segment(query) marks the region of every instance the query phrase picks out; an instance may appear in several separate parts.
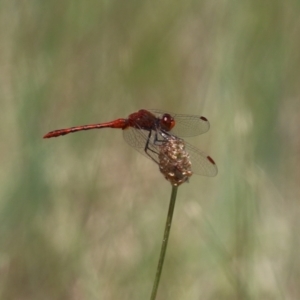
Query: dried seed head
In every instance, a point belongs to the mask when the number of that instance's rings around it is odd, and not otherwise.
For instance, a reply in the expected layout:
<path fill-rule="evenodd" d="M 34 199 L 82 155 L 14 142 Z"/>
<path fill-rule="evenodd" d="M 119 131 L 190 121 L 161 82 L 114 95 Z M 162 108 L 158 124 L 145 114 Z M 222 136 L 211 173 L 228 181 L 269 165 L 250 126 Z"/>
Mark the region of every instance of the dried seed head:
<path fill-rule="evenodd" d="M 177 186 L 187 181 L 190 176 L 192 175 L 191 166 L 189 155 L 185 149 L 185 145 L 183 140 L 173 136 L 168 136 L 160 147 L 159 158 L 159 167 L 161 172 L 165 177 L 169 181 L 170 181 L 172 185 Z"/>

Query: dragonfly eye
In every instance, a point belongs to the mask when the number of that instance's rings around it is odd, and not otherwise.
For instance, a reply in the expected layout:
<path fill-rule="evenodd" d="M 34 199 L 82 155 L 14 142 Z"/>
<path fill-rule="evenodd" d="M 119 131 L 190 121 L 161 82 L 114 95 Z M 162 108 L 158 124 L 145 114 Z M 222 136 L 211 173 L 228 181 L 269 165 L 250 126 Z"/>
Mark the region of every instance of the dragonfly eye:
<path fill-rule="evenodd" d="M 161 120 L 160 124 L 162 129 L 168 131 L 170 131 L 175 125 L 175 121 L 173 117 L 169 114 L 164 114 L 161 119 Z"/>

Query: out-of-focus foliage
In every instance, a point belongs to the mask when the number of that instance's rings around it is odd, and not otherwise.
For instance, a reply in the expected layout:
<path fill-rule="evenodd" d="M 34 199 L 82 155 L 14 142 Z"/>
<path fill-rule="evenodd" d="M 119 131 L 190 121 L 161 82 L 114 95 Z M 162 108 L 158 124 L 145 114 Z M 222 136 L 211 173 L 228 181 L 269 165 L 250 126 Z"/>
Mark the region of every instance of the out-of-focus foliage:
<path fill-rule="evenodd" d="M 96 130 L 43 141 L 42 136 L 50 130 L 84 124 L 106 121 L 127 115 L 141 108 L 157 108 L 175 112 L 204 115 L 211 121 L 211 130 L 206 134 L 188 141 L 210 154 L 217 161 L 219 173 L 216 178 L 192 177 L 189 184 L 180 186 L 165 265 L 157 299 L 300 299 L 300 217 L 300 167 L 300 137 L 299 133 L 300 103 L 300 6 L 297 0 L 277 1 L 139 0 L 118 1 L 108 0 L 22 1 L 2 0 L 0 6 L 0 121 L 1 125 L 0 170 L 0 299 L 48 300 L 149 299 L 155 273 L 171 188 L 153 163 L 125 144 L 120 130 Z"/>

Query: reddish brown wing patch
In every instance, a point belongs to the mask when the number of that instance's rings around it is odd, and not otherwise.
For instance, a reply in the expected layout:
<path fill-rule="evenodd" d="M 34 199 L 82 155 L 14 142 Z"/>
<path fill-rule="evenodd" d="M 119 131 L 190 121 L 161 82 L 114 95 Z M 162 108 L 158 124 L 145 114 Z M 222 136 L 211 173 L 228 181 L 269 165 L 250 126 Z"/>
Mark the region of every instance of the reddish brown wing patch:
<path fill-rule="evenodd" d="M 207 156 L 207 158 L 211 163 L 215 165 L 215 163 L 213 159 L 209 156 Z"/>

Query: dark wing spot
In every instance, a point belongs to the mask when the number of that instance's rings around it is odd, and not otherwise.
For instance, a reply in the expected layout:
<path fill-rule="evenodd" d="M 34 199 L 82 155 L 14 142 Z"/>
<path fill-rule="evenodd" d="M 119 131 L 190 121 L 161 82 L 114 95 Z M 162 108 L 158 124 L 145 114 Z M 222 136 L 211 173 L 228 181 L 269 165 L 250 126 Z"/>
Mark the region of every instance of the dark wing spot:
<path fill-rule="evenodd" d="M 207 158 L 211 163 L 215 165 L 215 163 L 213 159 L 209 156 L 207 156 Z"/>
<path fill-rule="evenodd" d="M 205 117 L 201 116 L 200 119 L 204 121 L 208 121 Z"/>

